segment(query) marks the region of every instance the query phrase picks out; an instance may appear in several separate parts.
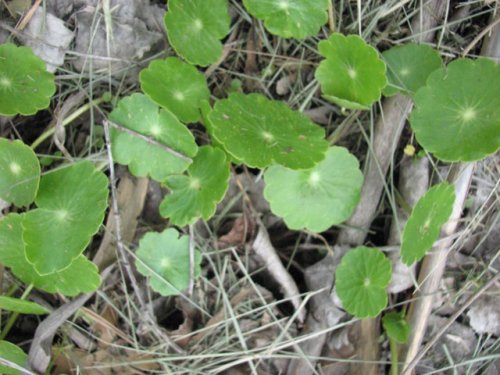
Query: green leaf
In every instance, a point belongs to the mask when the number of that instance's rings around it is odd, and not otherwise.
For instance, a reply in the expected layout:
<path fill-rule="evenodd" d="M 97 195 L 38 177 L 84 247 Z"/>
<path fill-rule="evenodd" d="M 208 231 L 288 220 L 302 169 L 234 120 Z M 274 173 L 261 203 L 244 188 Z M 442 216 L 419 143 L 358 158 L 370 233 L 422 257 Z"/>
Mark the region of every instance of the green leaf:
<path fill-rule="evenodd" d="M 38 194 L 35 201 L 38 208 L 25 213 L 22 223 L 26 257 L 40 275 L 46 275 L 66 269 L 84 250 L 102 223 L 107 206 L 108 190 L 108 179 L 103 173 L 95 169 L 93 164 L 87 160 L 72 165 L 63 167 L 42 177 Z"/>
<path fill-rule="evenodd" d="M 25 353 L 22 349 L 15 345 L 7 341 L 2 340 L 0 343 L 0 357 L 5 359 L 18 365 L 21 367 L 25 367 L 29 356 Z M 22 375 L 22 372 L 5 365 L 0 365 L 0 373 L 6 375 Z"/>
<path fill-rule="evenodd" d="M 404 316 L 403 312 L 391 312 L 384 315 L 382 320 L 383 326 L 389 338 L 399 343 L 406 343 L 409 337 L 410 331 L 410 327 Z"/>
<path fill-rule="evenodd" d="M 449 64 L 446 69 L 439 69 L 429 76 L 426 86 L 417 91 L 414 98 L 415 106 L 410 118 L 410 123 L 418 141 L 426 150 L 432 153 L 438 158 L 445 161 L 472 161 L 479 160 L 497 151 L 500 147 L 500 66 L 491 60 L 485 59 L 472 60 L 466 59 L 457 59 Z"/>
<path fill-rule="evenodd" d="M 171 57 L 164 60 L 155 60 L 151 62 L 147 69 L 142 70 L 140 74 L 141 87 L 145 94 L 156 103 L 172 112 L 180 120 L 187 123 L 192 123 L 198 121 L 200 117 L 200 104 L 202 100 L 209 100 L 210 94 L 206 80 L 203 74 L 198 71 L 195 67 L 185 63 L 175 57 Z"/>
<path fill-rule="evenodd" d="M 169 42 L 178 54 L 185 58 L 189 63 L 197 65 L 206 66 L 216 62 L 221 57 L 223 49 L 220 40 L 226 36 L 229 32 L 230 26 L 230 19 L 228 11 L 228 0 L 169 0 L 168 5 L 168 11 L 165 16 L 165 25 Z"/>
<path fill-rule="evenodd" d="M 392 96 L 398 93 L 411 96 L 420 88 L 424 86 L 429 75 L 436 70 L 442 67 L 442 60 L 438 52 L 433 48 L 427 45 L 421 45 L 413 43 L 409 43 L 400 46 L 396 46 L 384 52 L 382 56 L 387 66 L 387 72 L 388 84 L 383 91 L 384 96 Z"/>
<path fill-rule="evenodd" d="M 275 163 L 281 164 L 289 168 L 296 169 L 310 168 L 323 159 L 329 145 L 324 138 L 324 130 L 315 124 L 303 114 L 292 110 L 284 103 L 270 100 L 259 94 L 252 94 L 246 95 L 233 92 L 228 99 L 218 101 L 209 116 L 213 137 L 222 144 L 227 152 L 251 167 L 263 168 Z"/>
<path fill-rule="evenodd" d="M 35 198 L 38 188 L 40 177 L 40 166 L 37 158 L 34 152 L 20 140 L 10 141 L 0 137 L 0 199 L 14 204 L 19 207 L 26 206 L 32 203 Z"/>
<path fill-rule="evenodd" d="M 137 269 L 140 273 L 149 278 L 151 288 L 164 296 L 177 295 L 189 285 L 189 236 L 179 236 L 179 232 L 175 228 L 170 228 L 160 233 L 149 232 L 140 240 L 136 263 Z M 195 277 L 199 277 L 201 273 L 201 255 L 199 251 L 195 251 Z"/>
<path fill-rule="evenodd" d="M 327 151 L 325 159 L 311 169 L 298 171 L 288 169 L 279 165 L 271 166 L 264 174 L 265 183 L 264 196 L 269 202 L 273 213 L 282 217 L 290 229 L 301 229 L 305 228 L 315 232 L 321 232 L 336 224 L 339 224 L 348 219 L 352 213 L 359 200 L 363 177 L 359 167 L 358 160 L 343 147 L 332 147 Z"/>
<path fill-rule="evenodd" d="M 337 293 L 345 310 L 358 318 L 373 317 L 377 316 L 380 312 L 387 304 L 387 294 L 386 289 L 391 279 L 392 274 L 391 269 L 391 263 L 380 250 L 361 246 L 349 251 L 342 259 L 336 271 L 335 282 Z"/>
<path fill-rule="evenodd" d="M 328 7 L 328 0 L 316 0 L 312 1 L 296 0 L 243 0 L 244 4 L 249 13 L 255 17 L 264 21 L 264 25 L 270 33 L 286 38 L 290 38 L 303 39 L 317 34 L 328 19 L 327 11 Z"/>
<path fill-rule="evenodd" d="M 447 221 L 451 214 L 455 198 L 455 192 L 453 186 L 445 182 L 434 186 L 417 202 L 405 226 L 402 237 L 401 252 L 402 261 L 407 265 L 410 265 L 416 261 L 419 261 L 432 246 L 438 238 L 442 225 Z"/>
<path fill-rule="evenodd" d="M 13 115 L 17 114 L 30 115 L 35 114 L 38 110 L 43 109 L 49 106 L 50 100 L 56 89 L 54 81 L 54 77 L 51 73 L 47 72 L 45 63 L 33 53 L 31 49 L 27 47 L 18 47 L 13 44 L 0 44 L 0 115 Z"/>
<path fill-rule="evenodd" d="M 101 282 L 96 265 L 91 262 L 81 255 L 67 268 L 62 271 L 43 276 L 38 274 L 32 264 L 27 261 L 22 237 L 23 231 L 22 225 L 23 215 L 11 213 L 6 217 L 0 220 L 0 262 L 11 269 L 14 274 L 26 284 L 33 284 L 36 288 L 44 290 L 51 293 L 59 292 L 68 296 L 74 296 L 81 293 L 93 292 L 98 288 Z"/>
<path fill-rule="evenodd" d="M 40 315 L 47 314 L 49 311 L 44 307 L 38 304 L 33 302 L 5 296 L 0 296 L 0 309 L 19 313 L 24 314 L 29 314 Z"/>
<path fill-rule="evenodd" d="M 229 167 L 225 154 L 222 150 L 208 146 L 202 146 L 192 164 L 187 171 L 187 175 L 175 175 L 167 177 L 165 182 L 172 192 L 163 201 L 160 206 L 160 212 L 162 216 L 169 218 L 172 223 L 178 226 L 184 226 L 192 223 L 200 217 L 207 221 L 215 212 L 217 203 L 222 200 L 228 188 L 230 174 Z"/>
<path fill-rule="evenodd" d="M 112 121 L 126 128 L 148 137 L 152 142 L 141 138 L 136 135 L 128 133 L 120 129 L 111 129 L 112 150 L 115 161 L 128 166 L 131 173 L 136 176 L 149 176 L 158 181 L 162 181 L 169 175 L 183 172 L 191 162 L 185 157 L 193 157 L 197 152 L 197 146 L 192 134 L 170 111 L 160 108 L 144 95 L 138 93 L 122 99 L 110 115 Z M 163 145 L 185 156 L 182 158 L 167 151 Z"/>
<path fill-rule="evenodd" d="M 377 51 L 358 36 L 354 35 L 345 36 L 339 33 L 334 33 L 327 40 L 321 41 L 318 45 L 320 54 L 326 58 L 320 64 L 315 73 L 316 80 L 320 83 L 324 98 L 345 108 L 356 109 L 369 109 L 374 102 L 380 99 L 382 89 L 387 85 L 385 62 L 380 59 Z"/>

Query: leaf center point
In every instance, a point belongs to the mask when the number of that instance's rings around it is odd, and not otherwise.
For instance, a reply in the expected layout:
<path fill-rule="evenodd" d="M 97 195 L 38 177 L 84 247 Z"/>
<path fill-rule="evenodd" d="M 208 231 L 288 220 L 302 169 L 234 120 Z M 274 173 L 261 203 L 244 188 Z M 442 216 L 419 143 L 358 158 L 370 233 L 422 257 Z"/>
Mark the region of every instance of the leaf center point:
<path fill-rule="evenodd" d="M 16 162 L 12 162 L 9 166 L 10 171 L 15 175 L 18 175 L 20 173 L 21 169 L 21 167 Z"/>
<path fill-rule="evenodd" d="M 262 134 L 262 136 L 266 142 L 270 143 L 271 142 L 275 139 L 274 138 L 273 134 L 270 133 L 266 131 L 263 131 Z"/>
<path fill-rule="evenodd" d="M 5 87 L 3 88 L 8 88 L 10 87 L 12 83 L 11 84 L 11 80 L 6 77 L 1 77 L 0 80 L 0 86 Z"/>
<path fill-rule="evenodd" d="M 184 101 L 185 97 L 183 93 L 179 91 L 175 91 L 174 94 L 173 93 L 175 99 L 179 101 Z"/>
<path fill-rule="evenodd" d="M 357 75 L 357 74 L 356 70 L 352 67 L 349 67 L 347 71 L 349 76 L 351 79 L 355 79 Z"/>
<path fill-rule="evenodd" d="M 199 31 L 202 29 L 203 29 L 203 23 L 201 19 L 197 18 L 196 20 L 195 18 L 194 24 L 194 28 Z"/>
<path fill-rule="evenodd" d="M 308 181 L 309 184 L 314 187 L 318 185 L 318 184 L 321 179 L 321 177 L 319 173 L 320 172 L 314 171 L 310 174 Z"/>
<path fill-rule="evenodd" d="M 461 116 L 464 122 L 467 122 L 474 119 L 475 118 L 477 114 L 474 108 L 469 107 L 467 108 L 466 108 L 462 111 Z"/>
<path fill-rule="evenodd" d="M 201 188 L 201 184 L 199 179 L 197 178 L 192 178 L 190 182 L 190 188 L 194 190 L 200 190 Z"/>
<path fill-rule="evenodd" d="M 283 0 L 281 1 L 280 1 L 278 5 L 280 9 L 284 10 L 288 10 L 290 6 L 290 5 L 287 0 Z"/>
<path fill-rule="evenodd" d="M 372 281 L 368 278 L 365 278 L 364 281 L 363 285 L 365 286 L 363 287 L 367 287 L 370 286 L 371 282 Z"/>

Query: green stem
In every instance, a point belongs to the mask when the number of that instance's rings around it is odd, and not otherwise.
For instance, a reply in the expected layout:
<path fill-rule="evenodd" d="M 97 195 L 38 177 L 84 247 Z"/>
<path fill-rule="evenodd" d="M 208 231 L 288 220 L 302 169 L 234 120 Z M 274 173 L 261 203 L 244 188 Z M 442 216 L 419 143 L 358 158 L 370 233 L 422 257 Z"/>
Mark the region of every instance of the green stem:
<path fill-rule="evenodd" d="M 92 101 L 91 101 L 79 108 L 74 112 L 63 120 L 62 125 L 66 126 L 94 106 L 96 106 L 104 102 L 107 102 L 111 99 L 108 92 L 101 97 Z M 31 149 L 35 149 L 44 141 L 55 133 L 55 127 L 51 127 L 38 137 L 31 145 Z"/>
<path fill-rule="evenodd" d="M 12 327 L 15 323 L 19 315 L 19 313 L 15 312 L 13 312 L 10 316 L 7 322 L 0 335 L 0 340 L 4 340 L 10 331 Z M 30 284 L 26 289 L 20 298 L 22 300 L 26 299 L 30 293 L 34 286 L 33 284 Z"/>
<path fill-rule="evenodd" d="M 397 375 L 399 374 L 398 367 L 398 350 L 396 341 L 390 338 L 389 339 L 390 344 L 391 362 L 391 375 Z"/>

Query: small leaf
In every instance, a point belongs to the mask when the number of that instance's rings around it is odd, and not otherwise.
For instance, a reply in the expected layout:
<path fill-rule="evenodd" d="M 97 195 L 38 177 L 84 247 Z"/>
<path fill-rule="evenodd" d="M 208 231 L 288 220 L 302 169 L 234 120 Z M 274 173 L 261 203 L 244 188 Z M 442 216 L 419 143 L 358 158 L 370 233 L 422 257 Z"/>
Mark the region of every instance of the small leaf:
<path fill-rule="evenodd" d="M 27 363 L 28 357 L 26 353 L 22 349 L 15 345 L 7 341 L 0 340 L 0 357 L 5 359 L 18 365 L 24 368 Z M 0 373 L 6 375 L 22 375 L 22 372 L 5 365 L 0 365 Z"/>
<path fill-rule="evenodd" d="M 140 273 L 149 278 L 151 288 L 164 296 L 175 295 L 181 294 L 181 291 L 187 288 L 189 284 L 189 236 L 179 236 L 178 231 L 171 227 L 160 233 L 149 232 L 140 240 L 136 263 L 137 269 Z M 201 255 L 199 251 L 195 251 L 195 278 L 201 274 Z"/>
<path fill-rule="evenodd" d="M 23 230 L 22 225 L 23 215 L 11 213 L 0 221 L 0 262 L 11 269 L 16 276 L 26 284 L 33 284 L 36 288 L 44 290 L 50 293 L 54 293 L 59 292 L 68 296 L 74 296 L 80 293 L 94 292 L 100 284 L 100 279 L 96 265 L 91 262 L 81 255 L 67 268 L 62 271 L 43 276 L 39 275 L 31 264 L 26 260 L 24 245 L 22 236 Z"/>
<path fill-rule="evenodd" d="M 249 13 L 255 17 L 264 20 L 264 24 L 266 28 L 270 33 L 286 38 L 290 38 L 303 39 L 317 34 L 328 19 L 327 11 L 328 7 L 328 0 L 316 0 L 312 1 L 296 0 L 279 0 L 275 1 L 249 0 L 243 0 L 244 4 Z"/>
<path fill-rule="evenodd" d="M 223 151 L 209 146 L 202 146 L 192 164 L 187 171 L 187 175 L 175 175 L 167 177 L 165 183 L 173 191 L 163 201 L 160 206 L 160 211 L 161 215 L 170 219 L 171 223 L 178 226 L 184 226 L 192 223 L 200 217 L 207 221 L 215 212 L 217 203 L 221 201 L 227 191 L 230 173 L 229 166 Z"/>
<path fill-rule="evenodd" d="M 432 153 L 438 158 L 445 161 L 472 161 L 479 160 L 497 151 L 500 147 L 500 66 L 491 60 L 485 59 L 472 60 L 468 59 L 457 59 L 449 64 L 446 69 L 439 69 L 429 76 L 426 86 L 417 91 L 414 98 L 416 108 L 411 112 L 410 123 L 418 141 L 426 150 Z"/>
<path fill-rule="evenodd" d="M 0 296 L 0 309 L 19 313 L 24 314 L 29 314 L 40 315 L 47 314 L 49 311 L 44 307 L 38 304 L 33 302 L 5 296 Z"/>
<path fill-rule="evenodd" d="M 320 64 L 315 73 L 315 77 L 321 85 L 323 96 L 330 101 L 346 108 L 355 109 L 369 109 L 374 102 L 380 99 L 382 89 L 387 85 L 385 64 L 379 57 L 377 51 L 358 36 L 354 35 L 345 36 L 339 33 L 334 33 L 327 40 L 321 41 L 318 45 L 320 54 L 326 58 Z"/>
<path fill-rule="evenodd" d="M 380 312 L 387 304 L 387 294 L 386 289 L 391 279 L 391 263 L 380 250 L 361 246 L 349 251 L 344 256 L 336 271 L 335 282 L 337 293 L 345 310 L 358 318 L 373 317 L 377 316 Z"/>
<path fill-rule="evenodd" d="M 382 320 L 383 326 L 389 338 L 399 343 L 406 343 L 409 337 L 410 331 L 410 327 L 404 316 L 402 312 L 391 312 L 384 315 Z"/>
<path fill-rule="evenodd" d="M 32 203 L 34 200 L 38 189 L 40 177 L 40 166 L 37 158 L 34 152 L 27 146 L 19 140 L 11 141 L 0 137 L 0 198 L 19 207 L 26 206 Z"/>
<path fill-rule="evenodd" d="M 206 80 L 203 74 L 199 72 L 196 68 L 183 62 L 179 58 L 171 57 L 164 60 L 153 60 L 147 68 L 141 71 L 140 76 L 141 88 L 148 97 L 156 103 L 172 112 L 180 120 L 187 123 L 197 122 L 200 117 L 200 104 L 202 100 L 209 100 L 210 94 Z"/>
<path fill-rule="evenodd" d="M 54 81 L 54 77 L 51 73 L 47 72 L 45 63 L 33 53 L 31 49 L 26 47 L 18 47 L 13 44 L 0 44 L 0 115 L 13 115 L 17 114 L 30 115 L 35 114 L 38 110 L 43 109 L 49 106 L 50 100 L 56 89 Z"/>
<path fill-rule="evenodd" d="M 442 183 L 432 187 L 416 204 L 405 226 L 402 238 L 401 253 L 402 260 L 406 265 L 410 265 L 416 261 L 419 261 L 432 246 L 438 237 L 442 226 L 450 217 L 455 199 L 455 194 L 454 187 L 447 183 Z"/>
<path fill-rule="evenodd" d="M 289 168 L 296 169 L 310 168 L 323 159 L 329 145 L 324 138 L 324 130 L 315 124 L 301 113 L 293 111 L 284 103 L 270 100 L 259 94 L 252 94 L 246 95 L 233 92 L 228 99 L 218 101 L 208 117 L 211 123 L 212 133 L 215 139 L 222 144 L 227 152 L 251 167 L 263 168 L 275 163 L 281 164 Z"/>
<path fill-rule="evenodd" d="M 115 161 L 128 166 L 131 173 L 136 176 L 149 176 L 158 181 L 162 181 L 169 175 L 182 172 L 190 165 L 189 161 L 173 154 L 161 146 L 166 146 L 187 157 L 193 157 L 197 151 L 197 146 L 192 134 L 170 111 L 160 108 L 144 95 L 140 94 L 134 94 L 121 100 L 118 105 L 110 115 L 110 119 L 120 125 L 152 139 L 156 144 L 147 141 L 137 136 L 115 128 L 111 129 L 112 150 Z"/>
<path fill-rule="evenodd" d="M 387 72 L 388 84 L 383 91 L 384 96 L 392 96 L 398 93 L 411 96 L 420 88 L 424 86 L 429 75 L 436 70 L 442 67 L 442 60 L 438 52 L 433 48 L 427 45 L 421 45 L 413 43 L 409 43 L 400 46 L 396 46 L 384 52 L 382 56 L 387 66 Z"/>
<path fill-rule="evenodd" d="M 25 213 L 22 223 L 26 257 L 40 275 L 45 275 L 64 270 L 82 253 L 102 223 L 107 206 L 108 190 L 108 178 L 101 172 L 96 170 L 91 162 L 83 161 L 72 165 L 63 167 L 42 177 L 38 194 L 35 201 L 38 208 Z"/>
<path fill-rule="evenodd" d="M 272 213 L 282 217 L 290 229 L 301 229 L 305 228 L 315 232 L 321 232 L 336 224 L 339 224 L 348 219 L 359 200 L 363 177 L 359 167 L 358 160 L 343 147 L 331 147 L 327 152 L 325 159 L 311 169 L 295 171 L 278 165 L 272 166 L 266 171 L 264 177 L 266 185 L 264 192 L 265 198 L 270 202 Z"/>
<path fill-rule="evenodd" d="M 230 19 L 228 11 L 228 0 L 169 0 L 168 5 L 168 11 L 165 16 L 165 25 L 169 41 L 176 52 L 192 64 L 206 66 L 216 62 L 221 57 L 223 49 L 220 40 L 226 36 L 229 32 L 230 26 Z"/>

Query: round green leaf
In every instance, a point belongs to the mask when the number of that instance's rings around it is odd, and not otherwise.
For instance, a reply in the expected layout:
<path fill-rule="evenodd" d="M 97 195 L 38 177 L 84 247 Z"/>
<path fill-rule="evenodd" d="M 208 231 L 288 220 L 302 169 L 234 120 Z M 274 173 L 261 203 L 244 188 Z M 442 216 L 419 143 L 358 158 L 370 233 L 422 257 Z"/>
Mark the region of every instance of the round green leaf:
<path fill-rule="evenodd" d="M 2 340 L 0 343 L 0 357 L 5 359 L 18 365 L 21 367 L 25 367 L 29 356 L 25 353 L 22 349 L 15 345 L 7 341 Z M 0 373 L 6 375 L 23 375 L 20 371 L 4 365 L 0 365 Z"/>
<path fill-rule="evenodd" d="M 438 158 L 445 161 L 472 161 L 481 159 L 497 151 L 500 147 L 500 66 L 487 59 L 472 60 L 468 59 L 457 59 L 449 64 L 446 69 L 439 69 L 429 76 L 426 86 L 417 91 L 414 98 L 416 108 L 412 111 L 410 122 L 419 143 L 428 151 L 432 153 Z"/>
<path fill-rule="evenodd" d="M 358 160 L 343 147 L 332 147 L 327 151 L 325 159 L 311 169 L 298 171 L 288 169 L 279 165 L 271 166 L 264 174 L 265 183 L 264 196 L 269 201 L 272 212 L 282 217 L 290 229 L 301 229 L 305 228 L 315 232 L 321 232 L 336 224 L 339 224 L 348 219 L 352 213 L 359 200 L 363 177 L 359 167 Z"/>
<path fill-rule="evenodd" d="M 169 176 L 165 182 L 172 192 L 163 201 L 160 206 L 160 212 L 162 216 L 169 218 L 172 223 L 178 226 L 184 226 L 192 223 L 200 217 L 207 221 L 215 212 L 217 203 L 222 200 L 228 188 L 229 177 L 230 175 L 229 166 L 225 154 L 222 150 L 208 146 L 202 146 L 192 164 L 187 171 L 187 175 L 179 175 Z"/>
<path fill-rule="evenodd" d="M 380 59 L 377 51 L 358 36 L 354 35 L 345 36 L 339 33 L 334 33 L 327 40 L 321 41 L 318 45 L 320 54 L 326 58 L 320 64 L 315 73 L 316 78 L 320 84 L 325 98 L 343 107 L 353 109 L 367 109 L 380 98 L 382 90 L 387 84 L 385 63 Z"/>
<path fill-rule="evenodd" d="M 101 282 L 96 265 L 89 261 L 82 255 L 72 262 L 70 266 L 62 271 L 47 275 L 42 276 L 38 274 L 32 264 L 27 261 L 25 254 L 25 249 L 22 235 L 23 235 L 22 221 L 24 215 L 11 213 L 0 221 L 0 262 L 11 269 L 14 274 L 26 284 L 33 284 L 36 288 L 44 290 L 51 293 L 59 292 L 68 296 L 74 296 L 80 293 L 92 292 L 96 290 Z"/>
<path fill-rule="evenodd" d="M 454 187 L 447 183 L 442 183 L 432 187 L 427 192 L 416 204 L 405 226 L 402 238 L 401 251 L 401 256 L 402 260 L 406 265 L 410 265 L 416 261 L 419 261 L 432 246 L 438 237 L 442 226 L 450 217 L 455 199 L 455 194 Z"/>
<path fill-rule="evenodd" d="M 206 66 L 216 62 L 221 57 L 223 49 L 220 40 L 229 33 L 230 23 L 227 0 L 169 0 L 168 5 L 168 11 L 165 16 L 165 25 L 169 41 L 176 52 L 192 64 Z"/>
<path fill-rule="evenodd" d="M 23 314 L 29 314 L 40 315 L 47 314 L 49 311 L 44 307 L 38 304 L 33 302 L 5 296 L 0 296 L 0 309 L 4 310 L 11 311 Z"/>
<path fill-rule="evenodd" d="M 39 208 L 27 212 L 22 222 L 26 257 L 40 275 L 47 275 L 67 268 L 84 250 L 102 223 L 107 206 L 108 192 L 108 179 L 103 173 L 95 169 L 93 164 L 88 161 L 82 161 L 67 167 L 63 167 L 42 177 L 38 194 L 35 201 Z"/>
<path fill-rule="evenodd" d="M 33 53 L 31 49 L 26 47 L 18 47 L 13 44 L 0 44 L 0 115 L 13 115 L 18 114 L 31 115 L 44 108 L 48 107 L 51 97 L 55 92 L 56 88 L 54 82 L 54 77 L 51 73 L 47 72 L 45 63 Z"/>
<path fill-rule="evenodd" d="M 252 167 L 263 168 L 275 163 L 281 164 L 289 168 L 296 169 L 310 168 L 323 159 L 329 145 L 324 138 L 324 130 L 315 124 L 303 114 L 292 110 L 284 103 L 270 100 L 259 94 L 247 94 L 233 93 L 226 99 L 217 102 L 209 117 L 214 138 L 224 146 L 225 150 L 239 160 Z"/>
<path fill-rule="evenodd" d="M 386 96 L 392 96 L 398 93 L 411 96 L 420 88 L 425 85 L 427 79 L 430 74 L 442 66 L 442 60 L 438 52 L 433 48 L 427 45 L 421 45 L 413 43 L 403 45 L 394 47 L 384 52 L 382 56 L 387 66 L 387 71 L 388 85 L 384 88 L 383 93 Z"/>
<path fill-rule="evenodd" d="M 149 282 L 152 289 L 164 296 L 177 295 L 189 285 L 189 236 L 179 236 L 179 232 L 175 228 L 170 228 L 160 233 L 149 232 L 140 240 L 136 263 L 137 269 L 140 273 L 149 278 Z M 195 251 L 195 278 L 201 274 L 201 255 L 199 251 Z"/>
<path fill-rule="evenodd" d="M 209 99 L 210 95 L 205 77 L 193 66 L 185 63 L 175 57 L 171 57 L 164 60 L 156 60 L 152 61 L 148 68 L 141 71 L 140 76 L 141 88 L 148 97 L 156 103 L 172 112 L 180 120 L 187 123 L 197 122 L 200 117 L 200 101 Z"/>
<path fill-rule="evenodd" d="M 410 331 L 410 327 L 404 316 L 402 312 L 391 312 L 384 315 L 382 320 L 383 326 L 389 338 L 399 343 L 406 343 L 409 337 Z"/>
<path fill-rule="evenodd" d="M 197 152 L 197 146 L 193 136 L 186 126 L 179 122 L 171 112 L 165 109 L 161 109 L 144 95 L 138 93 L 122 99 L 110 115 L 110 119 L 119 125 L 132 130 L 151 139 L 151 142 L 134 134 L 130 134 L 120 129 L 111 128 L 111 136 L 113 159 L 117 162 L 128 166 L 131 173 L 136 176 L 149 176 L 158 181 L 162 181 L 169 175 L 182 172 L 189 166 L 189 161 L 167 151 L 163 145 L 187 157 L 193 157 Z"/>
<path fill-rule="evenodd" d="M 286 38 L 292 38 L 301 39 L 315 35 L 319 32 L 321 27 L 327 22 L 328 18 L 327 12 L 328 6 L 328 0 L 261 0 L 243 0 L 244 4 L 249 13 L 255 17 L 264 21 L 264 25 L 270 33 Z"/>
<path fill-rule="evenodd" d="M 387 294 L 386 289 L 391 279 L 392 274 L 391 269 L 391 263 L 380 250 L 361 246 L 349 251 L 342 259 L 336 271 L 335 282 L 337 293 L 342 303 L 344 309 L 353 315 L 359 318 L 372 317 L 377 316 L 380 312 L 387 304 Z"/>
<path fill-rule="evenodd" d="M 40 166 L 37 158 L 34 152 L 20 140 L 10 141 L 0 137 L 0 199 L 14 204 L 19 207 L 26 206 L 32 203 L 35 198 L 38 188 L 40 177 Z"/>

